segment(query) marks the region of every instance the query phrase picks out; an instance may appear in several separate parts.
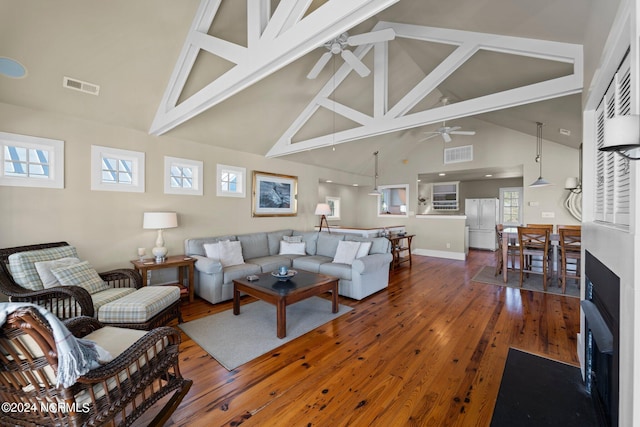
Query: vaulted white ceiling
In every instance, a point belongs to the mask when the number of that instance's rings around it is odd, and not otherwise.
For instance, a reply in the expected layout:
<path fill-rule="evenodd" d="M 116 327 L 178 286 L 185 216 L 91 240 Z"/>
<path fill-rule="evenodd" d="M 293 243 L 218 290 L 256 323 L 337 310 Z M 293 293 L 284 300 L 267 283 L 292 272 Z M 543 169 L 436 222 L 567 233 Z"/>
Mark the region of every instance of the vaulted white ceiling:
<path fill-rule="evenodd" d="M 319 146 L 328 144 L 322 137 L 334 129 L 345 132 L 367 121 L 369 128 L 358 131 L 361 141 L 342 144 L 341 150 L 362 151 L 362 144 L 380 145 L 383 132 L 392 132 L 385 138 L 416 141 L 423 131 L 437 129 L 440 120 L 458 118 L 455 122 L 464 126 L 467 116 L 535 135 L 535 121 L 545 121 L 545 138 L 577 148 L 581 140 L 580 94 L 576 92 L 576 79 L 581 78 L 569 58 L 578 58 L 574 53 L 557 54 L 555 48 L 583 43 L 590 0 L 499 1 L 495 0 L 435 0 L 365 1 L 351 0 L 309 1 L 227 0 L 207 2 L 209 9 L 203 14 L 214 19 L 194 21 L 202 4 L 199 0 L 112 0 L 63 0 L 48 2 L 0 0 L 0 55 L 17 59 L 28 68 L 28 77 L 21 79 L 0 78 L 0 102 L 8 103 L 176 137 L 263 155 L 276 154 L 304 163 L 327 164 L 330 148 L 290 154 L 295 146 L 318 137 Z M 373 87 L 381 85 L 378 71 L 364 78 L 349 72 L 339 84 L 332 76 L 335 69 L 340 76 L 341 62 L 329 63 L 313 81 L 305 76 L 325 51 L 321 43 L 348 29 L 349 34 L 361 34 L 386 25 L 400 28 L 431 27 L 455 36 L 454 43 L 441 43 L 401 34 L 386 47 L 388 81 L 386 97 Z M 547 80 L 563 82 L 550 96 L 530 97 L 531 104 L 497 101 L 488 109 L 464 106 L 464 102 Z M 542 41 L 517 47 L 526 52 L 553 52 L 552 58 L 538 55 L 513 55 L 500 49 L 476 49 L 455 38 L 469 32 L 495 34 L 497 44 L 509 37 Z M 101 85 L 100 97 L 85 95 L 61 88 L 63 75 Z M 308 107 L 319 100 L 319 109 L 297 130 L 290 146 L 281 140 Z M 333 168 L 368 174 L 370 157 L 363 166 L 354 164 L 352 155 L 330 160 Z M 448 74 L 433 73 L 463 57 L 468 60 Z M 375 65 L 375 48 L 363 55 L 363 62 L 372 70 L 381 69 Z M 407 120 L 381 125 L 384 114 L 401 112 L 392 118 Z M 455 102 L 438 112 L 436 107 L 442 95 Z M 415 87 L 434 89 L 428 94 L 407 97 Z M 230 79 L 228 71 L 241 68 L 245 76 Z M 559 128 L 571 130 L 571 137 L 559 134 Z M 202 49 L 185 49 L 185 42 Z M 189 65 L 177 71 L 176 63 Z M 381 109 L 380 99 L 385 99 L 387 107 Z M 341 141 L 331 136 L 331 145 Z M 337 118 L 333 110 L 345 113 Z M 342 135 L 345 142 L 354 135 Z"/>

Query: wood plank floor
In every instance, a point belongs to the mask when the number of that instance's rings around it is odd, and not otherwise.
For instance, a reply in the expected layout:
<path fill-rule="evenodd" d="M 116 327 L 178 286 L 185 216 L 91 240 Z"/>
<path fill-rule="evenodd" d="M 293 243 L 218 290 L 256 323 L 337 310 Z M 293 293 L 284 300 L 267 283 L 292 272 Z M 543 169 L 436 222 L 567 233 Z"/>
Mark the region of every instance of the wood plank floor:
<path fill-rule="evenodd" d="M 493 252 L 471 251 L 466 262 L 414 256 L 412 268 L 405 267 L 391 274 L 389 288 L 360 302 L 343 298 L 339 302 L 354 307 L 353 311 L 231 372 L 226 370 L 183 333 L 180 364 L 183 375 L 194 380 L 192 388 L 167 425 L 174 426 L 409 426 L 487 426 L 490 422 L 509 346 L 578 366 L 575 335 L 579 332 L 579 299 L 476 283 L 469 280 L 485 265 L 493 265 Z M 231 308 L 231 302 L 214 305 L 199 299 L 182 307 L 184 320 L 188 321 Z"/>

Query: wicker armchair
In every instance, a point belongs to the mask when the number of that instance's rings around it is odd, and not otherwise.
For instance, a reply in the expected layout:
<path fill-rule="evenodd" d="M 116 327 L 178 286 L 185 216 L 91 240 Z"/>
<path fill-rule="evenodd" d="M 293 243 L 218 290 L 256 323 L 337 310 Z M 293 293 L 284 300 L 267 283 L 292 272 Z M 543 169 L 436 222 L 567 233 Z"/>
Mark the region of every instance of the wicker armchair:
<path fill-rule="evenodd" d="M 89 425 L 129 425 L 163 397 L 173 393 L 148 425 L 163 425 L 179 405 L 193 382 L 180 376 L 178 356 L 180 333 L 172 327 L 160 327 L 148 332 L 104 326 L 94 318 L 82 317 L 63 322 L 74 336 L 90 339 L 109 351 L 114 357 L 112 361 L 88 372 L 69 387 L 55 386 L 58 364 L 57 349 L 49 323 L 33 306 L 19 308 L 10 315 L 0 329 L 0 399 L 3 403 L 3 409 L 0 413 L 0 425 L 82 426 Z"/>
<path fill-rule="evenodd" d="M 68 242 L 56 242 L 52 243 L 39 244 L 0 249 L 0 292 L 10 297 L 12 302 L 30 302 L 44 307 L 61 319 L 71 318 L 82 315 L 94 317 L 94 308 L 91 296 L 87 290 L 76 286 L 60 286 L 52 288 L 37 290 L 30 290 L 21 286 L 14 281 L 8 267 L 10 255 L 16 253 L 64 246 L 68 246 Z M 119 269 L 98 274 L 111 287 L 130 287 L 138 289 L 143 285 L 141 275 L 135 269 Z M 68 302 L 63 305 L 59 302 Z"/>

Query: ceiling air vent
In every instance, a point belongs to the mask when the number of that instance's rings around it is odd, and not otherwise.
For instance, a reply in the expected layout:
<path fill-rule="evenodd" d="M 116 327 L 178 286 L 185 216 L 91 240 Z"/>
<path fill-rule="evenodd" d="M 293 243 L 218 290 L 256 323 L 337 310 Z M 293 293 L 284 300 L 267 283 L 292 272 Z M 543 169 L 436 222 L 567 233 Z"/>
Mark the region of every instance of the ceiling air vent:
<path fill-rule="evenodd" d="M 79 91 L 85 93 L 95 95 L 99 95 L 100 86 L 94 84 L 71 78 L 65 76 L 63 79 L 63 87 L 70 89 Z"/>
<path fill-rule="evenodd" d="M 456 163 L 472 161 L 473 159 L 473 146 L 471 145 L 458 147 L 448 148 L 444 148 L 444 164 Z"/>

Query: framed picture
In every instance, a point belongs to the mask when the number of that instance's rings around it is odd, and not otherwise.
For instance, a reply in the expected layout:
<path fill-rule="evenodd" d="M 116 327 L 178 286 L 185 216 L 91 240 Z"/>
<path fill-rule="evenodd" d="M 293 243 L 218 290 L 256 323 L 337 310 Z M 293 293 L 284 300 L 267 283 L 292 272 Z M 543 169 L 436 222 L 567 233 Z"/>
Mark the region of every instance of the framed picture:
<path fill-rule="evenodd" d="M 252 216 L 297 216 L 297 177 L 285 175 L 254 171 L 253 174 L 253 182 L 252 203 L 253 207 Z"/>
<path fill-rule="evenodd" d="M 325 201 L 326 199 L 326 203 L 330 206 L 331 210 L 331 214 L 327 216 L 328 221 L 329 220 L 340 220 L 340 197 L 336 197 L 326 196 Z"/>

